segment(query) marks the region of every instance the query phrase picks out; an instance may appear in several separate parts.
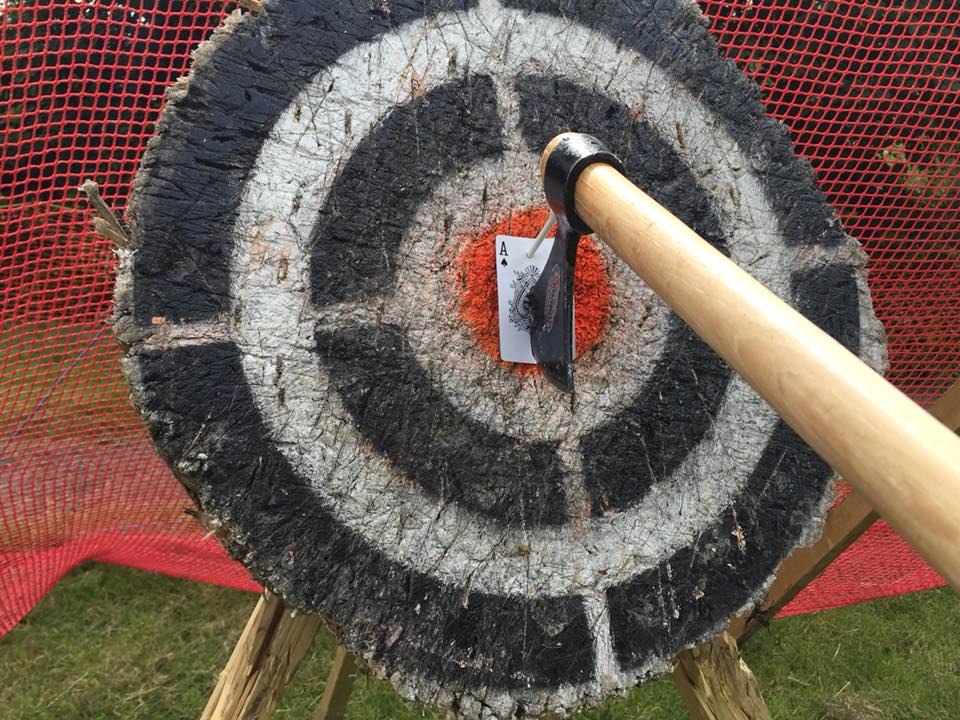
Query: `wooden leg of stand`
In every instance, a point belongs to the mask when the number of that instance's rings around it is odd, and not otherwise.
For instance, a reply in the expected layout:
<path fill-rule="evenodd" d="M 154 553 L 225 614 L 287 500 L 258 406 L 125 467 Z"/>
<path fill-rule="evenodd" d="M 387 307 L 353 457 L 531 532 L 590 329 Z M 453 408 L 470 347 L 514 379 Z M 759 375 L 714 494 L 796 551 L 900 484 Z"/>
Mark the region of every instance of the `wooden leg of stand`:
<path fill-rule="evenodd" d="M 948 427 L 956 431 L 960 428 L 960 379 L 958 379 L 938 400 L 930 409 L 930 413 Z"/>
<path fill-rule="evenodd" d="M 756 678 L 741 659 L 735 640 L 726 632 L 708 642 L 679 654 L 673 676 L 675 684 L 693 720 L 770 720 L 770 714 L 762 698 Z"/>
<path fill-rule="evenodd" d="M 319 616 L 308 614 L 292 614 L 278 597 L 266 592 L 260 598 L 201 716 L 201 720 L 262 720 L 271 717 L 284 690 L 292 679 L 299 664 L 311 646 L 320 624 Z"/>
<path fill-rule="evenodd" d="M 358 667 L 355 656 L 342 646 L 338 646 L 336 652 L 333 664 L 329 673 L 320 705 L 315 716 L 315 720 L 339 720 L 343 718 L 353 685 L 357 675 Z"/>

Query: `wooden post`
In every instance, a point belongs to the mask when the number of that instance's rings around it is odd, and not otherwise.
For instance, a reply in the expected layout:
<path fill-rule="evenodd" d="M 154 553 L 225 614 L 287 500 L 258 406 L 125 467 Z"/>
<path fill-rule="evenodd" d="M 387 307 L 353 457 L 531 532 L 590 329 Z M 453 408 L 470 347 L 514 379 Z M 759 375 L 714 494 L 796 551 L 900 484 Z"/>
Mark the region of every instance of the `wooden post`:
<path fill-rule="evenodd" d="M 930 413 L 947 427 L 955 431 L 960 430 L 960 379 L 957 379 L 954 383 L 936 402 L 930 409 Z"/>
<path fill-rule="evenodd" d="M 281 696 L 310 647 L 320 624 L 319 616 L 311 614 L 294 614 L 274 595 L 263 592 L 201 716 L 201 720 L 261 720 L 272 715 Z"/>
<path fill-rule="evenodd" d="M 341 720 L 344 715 L 358 670 L 358 666 L 355 656 L 341 645 L 337 647 L 333 663 L 327 679 L 320 705 L 315 716 L 315 720 Z"/>
<path fill-rule="evenodd" d="M 741 658 L 735 640 L 725 632 L 706 643 L 678 654 L 673 676 L 675 684 L 693 720 L 770 720 L 770 714 L 762 698 L 756 678 Z"/>

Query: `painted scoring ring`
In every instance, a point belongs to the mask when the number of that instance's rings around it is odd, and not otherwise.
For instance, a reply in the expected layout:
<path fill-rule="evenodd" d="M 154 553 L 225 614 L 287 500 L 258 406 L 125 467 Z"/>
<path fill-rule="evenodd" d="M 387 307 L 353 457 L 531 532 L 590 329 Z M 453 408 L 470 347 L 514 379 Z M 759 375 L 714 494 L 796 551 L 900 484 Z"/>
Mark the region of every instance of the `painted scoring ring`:
<path fill-rule="evenodd" d="M 425 547 L 387 550 L 362 528 L 343 521 L 352 490 L 348 483 L 323 496 L 324 461 L 345 470 L 371 460 L 357 441 L 317 437 L 318 455 L 290 451 L 306 444 L 264 407 L 291 402 L 279 378 L 303 375 L 304 365 L 285 354 L 322 350 L 327 377 L 340 374 L 328 411 L 364 379 L 346 374 L 342 360 L 369 355 L 365 337 L 316 333 L 273 336 L 257 316 L 257 296 L 247 287 L 240 309 L 237 260 L 259 241 L 269 249 L 260 255 L 277 288 L 280 274 L 297 283 L 296 257 L 268 257 L 276 244 L 244 229 L 254 222 L 263 230 L 263 208 L 251 212 L 245 205 L 280 117 L 295 114 L 298 95 L 349 53 L 384 47 L 383 38 L 406 38 L 417 23 L 437 32 L 475 20 L 522 39 L 517 23 L 550 29 L 560 22 L 570 38 L 623 43 L 637 58 L 656 58 L 673 86 L 701 96 L 702 108 L 760 177 L 762 198 L 775 215 L 786 248 L 811 259 L 805 272 L 776 288 L 855 348 L 863 335 L 870 356 L 878 360 L 878 332 L 862 282 L 851 266 L 863 262 L 831 216 L 776 125 L 765 120 L 746 83 L 717 57 L 691 6 L 636 2 L 629 15 L 563 3 L 563 12 L 548 3 L 536 3 L 537 16 L 527 15 L 530 3 L 484 4 L 482 8 L 402 7 L 383 17 L 332 3 L 292 2 L 269 8 L 266 18 L 232 20 L 201 53 L 189 82 L 174 92 L 146 158 L 131 213 L 139 246 L 118 286 L 118 333 L 133 347 L 126 366 L 159 448 L 208 513 L 229 524 L 228 546 L 257 576 L 294 605 L 326 613 L 375 666 L 385 669 L 407 695 L 459 708 L 466 715 L 512 716 L 516 710 L 565 709 L 592 702 L 658 670 L 677 647 L 705 635 L 757 593 L 780 557 L 794 545 L 820 503 L 828 471 L 782 425 L 759 425 L 767 441 L 733 496 L 717 503 L 695 541 L 646 566 L 622 548 L 621 565 L 646 568 L 621 574 L 606 557 L 614 581 L 561 572 L 557 588 L 510 587 L 509 573 L 488 573 L 485 581 L 459 581 L 465 572 L 481 577 L 490 563 L 477 562 L 424 573 L 410 560 Z M 538 149 L 548 136 L 579 121 L 614 147 L 657 148 L 634 162 L 676 213 L 702 220 L 712 205 L 691 203 L 704 180 L 678 181 L 658 132 L 636 130 L 650 110 L 619 103 L 568 79 L 527 72 L 516 82 L 525 145 Z M 479 534 L 550 531 L 557 509 L 539 487 L 521 500 L 536 511 L 512 516 L 484 511 L 485 498 L 447 497 L 476 516 L 471 525 Z M 422 98 L 442 107 L 480 113 L 466 140 L 483 142 L 499 119 L 482 115 L 491 106 L 479 72 L 470 72 L 462 83 L 424 83 Z M 278 218 L 295 237 L 303 226 L 356 239 L 356 226 L 337 231 L 357 192 L 343 192 L 341 205 L 309 206 L 338 194 L 329 191 L 299 198 L 307 223 Z M 645 432 L 636 423 L 627 434 L 594 434 L 598 461 L 628 459 L 593 473 L 609 481 L 637 468 L 630 441 Z M 592 505 L 609 528 L 639 504 L 631 483 L 607 484 Z M 501 565 L 523 565 L 546 537 L 526 543 L 500 542 Z M 396 123 L 423 119 L 416 98 L 401 98 Z M 569 523 L 560 523 L 556 547 L 586 547 Z M 718 368 L 714 396 L 730 400 L 729 378 Z M 663 443 L 659 475 L 668 476 L 678 465 Z M 402 353 L 403 334 L 382 332 L 377 339 Z M 341 425 L 362 421 L 363 393 Z M 316 276 L 310 278 L 315 307 L 325 305 Z M 316 214 L 331 218 L 334 227 L 313 224 Z M 756 255 L 756 267 L 783 267 Z M 337 181 L 371 176 L 341 171 Z M 653 15 L 640 34 L 630 26 Z M 684 364 L 666 352 L 667 369 Z M 321 101 L 298 111 L 317 114 Z M 690 406 L 672 409 L 686 421 Z M 669 403 L 654 411 L 669 418 Z M 610 551 L 610 538 L 594 543 Z M 424 469 L 400 466 L 412 476 Z M 708 402 L 710 421 L 719 406 Z"/>

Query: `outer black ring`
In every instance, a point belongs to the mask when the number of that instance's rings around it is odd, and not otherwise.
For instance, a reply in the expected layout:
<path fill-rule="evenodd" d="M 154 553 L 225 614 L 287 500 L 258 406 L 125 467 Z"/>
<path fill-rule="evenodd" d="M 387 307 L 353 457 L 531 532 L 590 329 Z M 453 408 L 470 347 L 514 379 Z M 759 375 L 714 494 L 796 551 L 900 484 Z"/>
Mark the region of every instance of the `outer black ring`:
<path fill-rule="evenodd" d="M 335 519 L 270 443 L 242 373 L 237 348 L 230 343 L 154 351 L 135 344 L 126 365 L 157 446 L 206 511 L 228 523 L 228 548 L 262 581 L 295 606 L 325 613 L 373 662 L 459 688 L 546 688 L 587 681 L 593 671 L 592 647 L 579 597 L 525 600 L 470 593 L 465 608 L 461 591 L 387 559 Z M 118 323 L 131 319 L 145 329 L 155 315 L 176 322 L 211 320 L 229 311 L 227 263 L 237 202 L 265 132 L 305 81 L 349 49 L 418 16 L 474 3 L 393 4 L 390 16 L 359 9 L 357 4 L 291 0 L 269 6 L 266 16 L 231 22 L 231 35 L 219 34 L 213 54 L 198 61 L 185 92 L 173 94 L 163 116 L 163 128 L 146 153 L 130 209 L 138 249 L 132 265 L 133 292 L 118 295 Z M 820 498 L 830 470 L 783 425 L 777 428 L 745 491 L 694 548 L 682 550 L 657 568 L 608 591 L 614 646 L 624 667 L 638 667 L 708 633 L 757 588 L 794 544 Z M 693 6 L 678 1 L 640 0 L 633 2 L 504 2 L 510 6 L 567 15 L 647 55 L 704 101 L 758 167 L 788 243 L 836 245 L 845 237 L 814 185 L 808 167 L 795 159 L 781 126 L 764 118 L 753 87 L 719 57 Z M 857 289 L 850 267 L 830 266 L 821 273 L 795 279 L 796 300 L 801 309 L 853 349 L 859 349 Z M 522 645 L 510 643 L 519 620 L 546 615 L 565 629 L 559 634 L 529 634 Z M 681 617 L 665 615 L 652 603 L 666 595 L 703 598 Z M 731 540 L 734 524 L 756 541 L 740 549 Z M 221 72 L 244 77 L 243 89 L 222 81 Z M 202 434 L 213 417 L 220 423 L 216 440 Z M 740 573 L 731 573 L 727 563 L 739 557 Z M 229 398 L 212 389 L 235 387 Z M 637 33 L 636 18 L 647 18 Z M 432 650 L 449 648 L 442 658 Z"/>

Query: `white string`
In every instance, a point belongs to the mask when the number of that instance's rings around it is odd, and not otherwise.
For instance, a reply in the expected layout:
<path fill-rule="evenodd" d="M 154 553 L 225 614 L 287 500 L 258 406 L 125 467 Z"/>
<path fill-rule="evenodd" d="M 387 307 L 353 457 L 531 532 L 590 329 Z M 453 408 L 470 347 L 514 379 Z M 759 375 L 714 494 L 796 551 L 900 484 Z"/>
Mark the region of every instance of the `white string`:
<path fill-rule="evenodd" d="M 551 228 L 557 221 L 557 217 L 554 211 L 551 208 L 546 222 L 539 232 L 534 240 L 533 244 L 526 254 L 528 259 L 533 258 Z"/>

